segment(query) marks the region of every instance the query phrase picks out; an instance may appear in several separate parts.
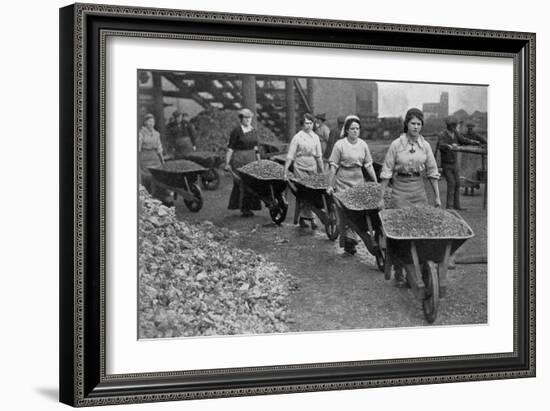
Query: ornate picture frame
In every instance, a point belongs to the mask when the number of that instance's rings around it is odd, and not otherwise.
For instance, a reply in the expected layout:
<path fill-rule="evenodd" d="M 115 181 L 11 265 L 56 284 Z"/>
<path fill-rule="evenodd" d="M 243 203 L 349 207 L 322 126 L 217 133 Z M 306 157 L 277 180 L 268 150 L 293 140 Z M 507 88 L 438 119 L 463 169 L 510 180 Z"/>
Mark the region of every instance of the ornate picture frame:
<path fill-rule="evenodd" d="M 83 4 L 76 4 L 60 9 L 60 242 L 60 400 L 68 405 L 85 406 L 284 393 L 531 377 L 535 377 L 535 34 L 529 33 L 326 20 Z M 513 250 L 513 347 L 511 351 L 433 357 L 429 356 L 392 359 L 382 358 L 373 359 L 357 358 L 352 361 L 280 364 L 230 368 L 176 369 L 169 371 L 111 374 L 107 372 L 106 277 L 115 273 L 107 273 L 108 248 L 105 241 L 110 222 L 105 205 L 107 191 L 106 159 L 107 149 L 105 93 L 108 81 L 106 42 L 111 37 L 205 41 L 347 50 L 357 50 L 451 56 L 473 56 L 510 61 L 513 65 L 513 179 Z"/>

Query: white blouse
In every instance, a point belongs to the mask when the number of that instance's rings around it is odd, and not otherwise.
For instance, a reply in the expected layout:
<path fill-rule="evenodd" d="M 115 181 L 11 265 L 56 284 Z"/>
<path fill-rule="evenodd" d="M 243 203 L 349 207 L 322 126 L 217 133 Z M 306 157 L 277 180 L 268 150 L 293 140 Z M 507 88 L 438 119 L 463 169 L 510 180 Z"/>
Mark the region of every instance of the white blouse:
<path fill-rule="evenodd" d="M 330 164 L 337 168 L 341 166 L 345 168 L 349 168 L 357 166 L 362 167 L 362 166 L 367 167 L 371 165 L 373 161 L 370 151 L 367 144 L 364 140 L 359 139 L 353 144 L 346 138 L 342 138 L 335 143 L 329 160 Z"/>
<path fill-rule="evenodd" d="M 430 145 L 421 135 L 416 142 L 411 141 L 406 134 L 402 134 L 399 138 L 395 139 L 391 144 L 386 154 L 380 177 L 382 179 L 389 179 L 393 177 L 394 173 L 420 173 L 425 171 L 428 178 L 439 179 L 440 176 L 434 155 Z"/>
<path fill-rule="evenodd" d="M 287 159 L 294 160 L 298 157 L 313 157 L 320 158 L 322 154 L 322 151 L 319 137 L 316 133 L 312 132 L 309 134 L 302 130 L 293 137 L 289 146 L 289 150 L 287 155 Z"/>

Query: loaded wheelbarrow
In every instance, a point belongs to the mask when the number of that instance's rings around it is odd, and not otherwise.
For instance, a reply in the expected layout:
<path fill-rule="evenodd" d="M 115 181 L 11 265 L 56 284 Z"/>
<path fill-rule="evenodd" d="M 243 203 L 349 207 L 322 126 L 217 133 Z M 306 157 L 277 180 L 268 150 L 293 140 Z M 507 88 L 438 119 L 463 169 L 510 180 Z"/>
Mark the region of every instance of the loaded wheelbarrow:
<path fill-rule="evenodd" d="M 340 233 L 340 246 L 343 247 L 345 239 L 343 234 L 347 226 L 359 236 L 364 243 L 368 251 L 375 257 L 377 266 L 380 271 L 384 272 L 385 266 L 385 255 L 380 243 L 384 240 L 381 228 L 378 205 L 379 199 L 379 184 L 375 183 L 368 183 L 340 192 L 334 193 L 334 201 L 338 218 L 338 229 Z M 359 204 L 350 201 L 346 192 L 349 194 L 350 190 L 362 190 L 368 189 L 366 194 L 371 196 L 366 201 Z"/>
<path fill-rule="evenodd" d="M 193 212 L 197 212 L 203 207 L 203 199 L 201 190 L 197 182 L 199 177 L 208 170 L 197 164 L 187 160 L 175 160 L 166 162 L 160 166 L 149 168 L 153 178 L 152 184 L 163 189 L 174 192 L 174 197 L 181 196 L 188 209 Z"/>
<path fill-rule="evenodd" d="M 241 197 L 247 191 L 259 197 L 268 209 L 271 218 L 278 226 L 285 220 L 288 209 L 288 204 L 284 194 L 287 187 L 286 181 L 282 177 L 282 173 L 280 179 L 272 178 L 264 179 L 255 177 L 242 171 L 242 168 L 235 171 L 231 169 L 230 172 L 235 180 L 242 184 Z"/>
<path fill-rule="evenodd" d="M 327 175 L 319 175 L 325 178 L 322 184 L 316 184 L 320 181 L 310 182 L 306 180 L 301 180 L 295 177 L 290 177 L 288 185 L 296 199 L 296 204 L 294 220 L 294 224 L 297 224 L 300 210 L 300 204 L 306 202 L 325 227 L 326 234 L 329 240 L 334 241 L 338 238 L 339 233 L 336 215 L 336 206 L 333 197 L 325 192 L 328 187 Z"/>
<path fill-rule="evenodd" d="M 202 187 L 207 190 L 214 190 L 218 188 L 220 183 L 220 176 L 217 169 L 220 167 L 223 161 L 221 157 L 213 152 L 203 151 L 195 151 L 184 155 L 182 158 L 196 163 L 207 169 L 205 172 L 200 175 L 200 179 Z"/>
<path fill-rule="evenodd" d="M 405 269 L 407 280 L 417 298 L 422 301 L 423 309 L 426 320 L 430 323 L 434 322 L 438 314 L 439 300 L 442 293 L 446 293 L 447 281 L 447 272 L 451 256 L 466 240 L 474 236 L 473 230 L 455 210 L 438 210 L 442 213 L 449 212 L 453 218 L 457 218 L 452 222 L 458 224 L 462 227 L 450 234 L 446 233 L 442 235 L 424 234 L 414 227 L 419 223 L 414 218 L 408 219 L 406 226 L 410 233 L 404 235 L 398 225 L 405 228 L 405 224 L 396 224 L 395 213 L 403 213 L 406 209 L 380 210 L 380 217 L 384 239 L 382 245 L 385 256 L 385 280 L 391 279 L 392 264 Z"/>

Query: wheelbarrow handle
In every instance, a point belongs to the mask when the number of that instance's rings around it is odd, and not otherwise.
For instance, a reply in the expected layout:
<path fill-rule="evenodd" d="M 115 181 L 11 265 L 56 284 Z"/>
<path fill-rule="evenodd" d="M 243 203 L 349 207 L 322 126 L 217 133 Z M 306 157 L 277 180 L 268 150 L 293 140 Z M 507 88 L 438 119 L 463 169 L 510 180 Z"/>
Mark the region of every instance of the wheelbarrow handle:
<path fill-rule="evenodd" d="M 288 179 L 287 182 L 288 185 L 295 194 L 297 191 L 297 190 L 296 186 L 292 183 L 290 179 Z"/>
<path fill-rule="evenodd" d="M 240 176 L 231 168 L 232 169 L 226 170 L 226 171 L 230 173 L 235 180 L 240 182 L 242 180 Z"/>

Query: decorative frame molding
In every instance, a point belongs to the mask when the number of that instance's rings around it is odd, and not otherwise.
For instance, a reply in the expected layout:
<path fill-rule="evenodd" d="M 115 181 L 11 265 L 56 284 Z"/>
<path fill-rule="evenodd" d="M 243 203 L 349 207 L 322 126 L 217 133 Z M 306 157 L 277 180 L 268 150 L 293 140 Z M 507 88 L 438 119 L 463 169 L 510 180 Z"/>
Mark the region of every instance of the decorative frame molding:
<path fill-rule="evenodd" d="M 530 377 L 535 376 L 535 34 L 530 33 L 299 18 L 85 4 L 77 4 L 60 9 L 60 188 L 61 222 L 60 319 L 60 400 L 74 406 L 85 406 L 282 393 Z M 105 128 L 105 43 L 108 36 L 146 37 L 375 50 L 511 58 L 514 62 L 514 202 L 514 352 L 507 354 L 500 353 L 480 355 L 247 368 L 116 375 L 105 374 Z M 341 41 L 325 41 L 330 37 Z"/>

